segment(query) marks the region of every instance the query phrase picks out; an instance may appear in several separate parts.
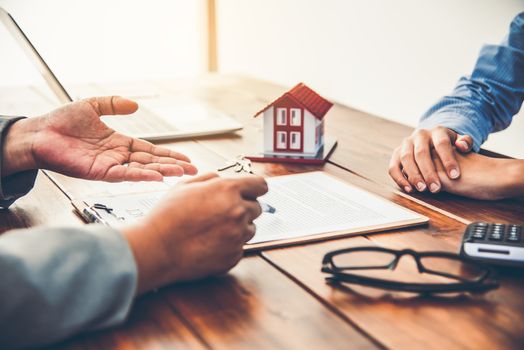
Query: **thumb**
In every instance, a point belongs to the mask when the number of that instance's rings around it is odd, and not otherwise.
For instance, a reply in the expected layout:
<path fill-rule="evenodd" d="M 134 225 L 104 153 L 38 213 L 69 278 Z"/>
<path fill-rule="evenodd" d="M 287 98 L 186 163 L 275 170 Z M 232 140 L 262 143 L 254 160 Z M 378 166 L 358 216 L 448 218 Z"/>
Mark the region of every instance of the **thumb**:
<path fill-rule="evenodd" d="M 95 97 L 84 100 L 88 103 L 93 107 L 99 116 L 106 115 L 120 115 L 131 114 L 135 112 L 138 108 L 138 104 L 131 100 L 118 96 L 106 96 L 102 97 Z"/>
<path fill-rule="evenodd" d="M 472 137 L 469 135 L 459 135 L 456 140 L 455 143 L 456 148 L 462 153 L 467 153 L 472 150 L 473 141 Z"/>

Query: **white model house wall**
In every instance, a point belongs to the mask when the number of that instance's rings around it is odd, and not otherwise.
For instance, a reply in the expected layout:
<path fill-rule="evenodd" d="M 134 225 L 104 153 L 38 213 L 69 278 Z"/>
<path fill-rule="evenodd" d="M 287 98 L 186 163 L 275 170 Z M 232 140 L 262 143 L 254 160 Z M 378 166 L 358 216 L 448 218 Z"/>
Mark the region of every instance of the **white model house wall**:
<path fill-rule="evenodd" d="M 324 119 L 320 120 L 316 119 L 316 124 L 320 129 L 320 133 L 317 144 L 317 151 L 324 143 Z"/>
<path fill-rule="evenodd" d="M 306 153 L 314 154 L 318 151 L 317 145 L 315 142 L 315 130 L 318 124 L 318 119 L 309 112 L 308 110 L 304 109 L 304 145 L 303 152 Z"/>
<path fill-rule="evenodd" d="M 273 137 L 274 131 L 274 122 L 273 118 L 274 112 L 274 107 L 272 106 L 263 112 L 264 136 L 264 152 L 273 152 L 273 147 L 274 147 L 273 143 L 274 141 Z"/>

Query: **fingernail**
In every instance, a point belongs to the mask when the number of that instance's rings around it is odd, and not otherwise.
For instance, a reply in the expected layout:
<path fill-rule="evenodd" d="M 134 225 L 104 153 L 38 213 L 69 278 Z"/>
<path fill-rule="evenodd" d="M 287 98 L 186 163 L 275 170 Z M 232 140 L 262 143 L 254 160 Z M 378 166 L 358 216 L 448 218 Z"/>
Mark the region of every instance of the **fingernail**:
<path fill-rule="evenodd" d="M 407 186 L 404 187 L 405 192 L 410 193 L 411 191 L 411 187 Z"/>
<path fill-rule="evenodd" d="M 459 143 L 462 147 L 467 148 L 469 148 L 469 146 L 467 142 L 463 141 L 459 141 Z"/>
<path fill-rule="evenodd" d="M 432 183 L 430 186 L 430 191 L 434 193 L 438 191 L 440 188 L 440 186 L 436 183 Z"/>
<path fill-rule="evenodd" d="M 417 189 L 421 192 L 425 190 L 426 188 L 426 187 L 425 183 L 421 182 L 418 182 L 416 186 L 417 186 Z"/>
<path fill-rule="evenodd" d="M 459 173 L 458 170 L 454 169 L 453 168 L 450 172 L 450 177 L 453 179 L 455 179 L 459 177 Z"/>

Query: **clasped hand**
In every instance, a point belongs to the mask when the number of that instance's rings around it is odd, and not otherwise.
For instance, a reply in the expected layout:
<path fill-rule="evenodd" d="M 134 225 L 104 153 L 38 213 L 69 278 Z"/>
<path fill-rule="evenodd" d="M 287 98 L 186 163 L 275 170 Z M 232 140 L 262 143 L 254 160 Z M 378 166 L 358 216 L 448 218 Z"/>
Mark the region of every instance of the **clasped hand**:
<path fill-rule="evenodd" d="M 423 129 L 415 130 L 412 135 L 403 140 L 402 144 L 394 151 L 390 162 L 389 173 L 392 178 L 405 192 L 410 193 L 415 189 L 422 192 L 428 189 L 431 193 L 436 193 L 442 190 L 447 192 L 478 199 L 487 200 L 493 200 L 524 195 L 524 161 L 517 159 L 501 159 L 488 157 L 471 152 L 472 140 L 470 136 L 459 135 L 452 130 L 442 127 L 437 127 L 429 130 Z"/>

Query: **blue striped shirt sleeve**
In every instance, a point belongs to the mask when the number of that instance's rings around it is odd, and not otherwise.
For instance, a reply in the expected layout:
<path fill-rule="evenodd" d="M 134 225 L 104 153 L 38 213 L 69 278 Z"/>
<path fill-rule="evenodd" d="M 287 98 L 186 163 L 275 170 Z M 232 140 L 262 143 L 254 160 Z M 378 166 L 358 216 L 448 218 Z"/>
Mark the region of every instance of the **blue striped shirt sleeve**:
<path fill-rule="evenodd" d="M 482 144 L 488 137 L 490 133 L 505 129 L 511 122 L 514 115 L 518 113 L 524 100 L 524 11 L 514 18 L 511 24 L 509 33 L 500 45 L 485 45 L 481 50 L 473 71 L 471 75 L 460 78 L 455 88 L 451 94 L 443 97 L 422 116 L 418 127 L 428 129 L 440 125 L 452 129 L 458 133 L 472 136 L 474 141 L 473 150 L 478 152 Z"/>

